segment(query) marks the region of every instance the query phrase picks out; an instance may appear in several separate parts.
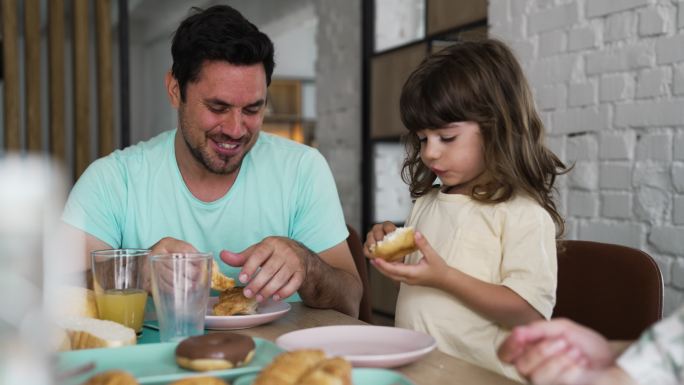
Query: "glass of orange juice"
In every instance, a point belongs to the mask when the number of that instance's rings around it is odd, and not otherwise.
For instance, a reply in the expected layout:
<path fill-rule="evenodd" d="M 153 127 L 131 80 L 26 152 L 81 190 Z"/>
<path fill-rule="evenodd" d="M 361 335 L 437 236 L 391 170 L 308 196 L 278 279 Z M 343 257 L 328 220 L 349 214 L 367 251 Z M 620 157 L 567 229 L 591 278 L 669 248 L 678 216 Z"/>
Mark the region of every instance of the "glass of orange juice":
<path fill-rule="evenodd" d="M 91 251 L 93 283 L 98 311 L 100 318 L 117 322 L 133 329 L 139 334 L 141 333 L 147 296 L 147 291 L 143 288 L 144 280 L 143 273 L 149 252 L 147 249 L 109 249 Z"/>

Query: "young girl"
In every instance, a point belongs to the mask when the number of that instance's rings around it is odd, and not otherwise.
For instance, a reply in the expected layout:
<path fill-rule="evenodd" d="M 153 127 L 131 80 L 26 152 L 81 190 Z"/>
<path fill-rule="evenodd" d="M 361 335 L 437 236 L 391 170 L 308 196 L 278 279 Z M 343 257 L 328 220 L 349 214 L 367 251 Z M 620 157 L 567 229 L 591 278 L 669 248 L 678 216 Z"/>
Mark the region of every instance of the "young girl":
<path fill-rule="evenodd" d="M 402 175 L 416 201 L 405 224 L 416 229 L 415 241 L 419 251 L 407 256 L 403 263 L 388 263 L 378 258 L 371 261 L 380 272 L 401 284 L 396 310 L 396 326 L 423 331 L 435 337 L 440 350 L 519 380 L 513 367 L 503 365 L 497 358 L 496 349 L 512 327 L 551 316 L 555 301 L 556 279 L 556 235 L 563 232 L 563 221 L 551 196 L 555 177 L 565 172 L 567 167 L 544 145 L 544 130 L 522 71 L 512 52 L 501 42 L 493 39 L 476 42 L 459 42 L 425 59 L 409 77 L 403 88 L 400 103 L 402 121 L 409 131 L 406 137 L 407 157 L 404 161 Z M 389 222 L 373 226 L 364 245 L 366 254 L 370 255 L 369 247 L 396 228 Z M 432 186 L 437 177 L 442 184 Z"/>

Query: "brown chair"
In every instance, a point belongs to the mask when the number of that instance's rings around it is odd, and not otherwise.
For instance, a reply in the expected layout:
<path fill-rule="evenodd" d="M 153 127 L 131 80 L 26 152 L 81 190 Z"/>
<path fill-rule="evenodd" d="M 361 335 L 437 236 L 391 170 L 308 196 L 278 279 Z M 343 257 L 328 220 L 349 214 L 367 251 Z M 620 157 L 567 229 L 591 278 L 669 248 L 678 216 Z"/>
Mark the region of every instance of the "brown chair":
<path fill-rule="evenodd" d="M 663 294 L 663 283 L 661 273 L 655 261 L 647 254 L 640 250 L 618 245 L 587 241 L 567 240 L 559 242 L 557 302 L 552 317 L 565 317 L 596 330 L 608 339 L 625 340 L 635 339 L 648 327 L 662 318 Z"/>
<path fill-rule="evenodd" d="M 359 320 L 369 323 L 372 323 L 372 315 L 370 299 L 370 288 L 368 274 L 367 259 L 363 253 L 363 245 L 360 237 L 356 230 L 349 225 L 347 225 L 349 235 L 347 239 L 347 243 L 350 249 L 352 255 L 363 286 L 363 293 L 359 313 Z"/>

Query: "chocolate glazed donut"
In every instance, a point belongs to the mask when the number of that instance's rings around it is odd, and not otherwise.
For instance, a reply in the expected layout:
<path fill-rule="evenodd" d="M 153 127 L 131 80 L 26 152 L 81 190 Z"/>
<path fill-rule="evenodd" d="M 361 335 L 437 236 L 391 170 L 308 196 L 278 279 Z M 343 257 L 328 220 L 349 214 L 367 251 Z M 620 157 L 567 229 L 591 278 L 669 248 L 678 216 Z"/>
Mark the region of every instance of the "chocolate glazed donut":
<path fill-rule="evenodd" d="M 177 364 L 183 368 L 196 371 L 206 371 L 213 370 L 228 369 L 246 364 L 252 359 L 255 349 L 255 343 L 251 337 L 229 332 L 214 333 L 186 338 L 177 345 L 175 353 Z"/>

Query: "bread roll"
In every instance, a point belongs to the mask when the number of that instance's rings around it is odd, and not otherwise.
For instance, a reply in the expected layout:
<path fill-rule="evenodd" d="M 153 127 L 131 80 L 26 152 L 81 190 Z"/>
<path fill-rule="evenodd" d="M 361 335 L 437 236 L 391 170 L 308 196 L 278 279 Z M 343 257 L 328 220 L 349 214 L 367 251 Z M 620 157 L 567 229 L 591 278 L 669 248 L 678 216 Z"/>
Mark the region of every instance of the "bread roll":
<path fill-rule="evenodd" d="M 418 250 L 414 240 L 414 231 L 412 227 L 399 227 L 394 231 L 385 235 L 382 240 L 373 245 L 370 246 L 371 258 L 380 258 L 390 262 L 402 260 L 407 255 Z"/>
<path fill-rule="evenodd" d="M 246 298 L 243 293 L 244 287 L 233 287 L 235 288 L 227 289 L 220 293 L 218 302 L 213 307 L 213 314 L 216 316 L 229 316 L 238 314 L 245 315 L 251 315 L 257 313 L 258 304 L 255 298 Z"/>
<path fill-rule="evenodd" d="M 219 291 L 223 291 L 234 287 L 235 283 L 233 279 L 228 277 L 221 273 L 220 268 L 216 260 L 212 260 L 212 268 L 211 285 L 211 289 Z"/>
<path fill-rule="evenodd" d="M 320 362 L 317 365 L 298 380 L 297 385 L 352 385 L 351 373 L 352 367 L 350 363 L 344 359 L 336 356 L 335 358 L 327 359 Z"/>
<path fill-rule="evenodd" d="M 86 382 L 82 385 L 139 385 L 135 377 L 133 377 L 130 373 L 120 370 L 111 370 L 99 373 L 93 376 Z"/>
<path fill-rule="evenodd" d="M 181 379 L 169 384 L 170 385 L 228 385 L 228 383 L 219 378 L 215 377 L 205 376 L 199 377 L 189 377 Z"/>
<path fill-rule="evenodd" d="M 108 347 L 116 347 L 136 344 L 136 334 L 134 330 L 115 322 L 106 320 L 101 320 L 83 317 L 64 317 L 57 320 L 58 326 L 65 330 L 69 338 L 71 350 Z"/>
<path fill-rule="evenodd" d="M 56 317 L 72 316 L 77 316 L 93 318 L 99 318 L 94 291 L 82 287 L 70 286 L 62 286 L 55 289 L 53 296 L 49 296 L 49 306 Z"/>
<path fill-rule="evenodd" d="M 299 379 L 306 373 L 316 366 L 317 364 L 325 359 L 325 353 L 320 350 L 299 350 L 280 354 L 274 359 L 271 364 L 265 367 L 253 383 L 253 385 L 271 385 L 275 384 L 282 385 L 293 385 L 298 384 Z"/>

